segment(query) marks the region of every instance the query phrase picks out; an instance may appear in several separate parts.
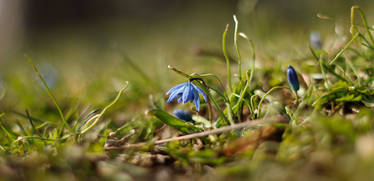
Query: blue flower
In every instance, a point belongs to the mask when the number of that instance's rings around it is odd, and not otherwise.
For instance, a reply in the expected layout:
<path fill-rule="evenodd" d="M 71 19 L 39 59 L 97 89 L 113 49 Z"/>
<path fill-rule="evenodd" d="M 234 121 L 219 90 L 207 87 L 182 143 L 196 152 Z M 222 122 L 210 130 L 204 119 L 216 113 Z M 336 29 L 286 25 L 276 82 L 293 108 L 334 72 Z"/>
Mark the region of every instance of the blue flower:
<path fill-rule="evenodd" d="M 321 49 L 322 48 L 322 44 L 320 34 L 317 32 L 312 32 L 310 35 L 310 42 L 312 46 L 313 47 L 317 49 Z"/>
<path fill-rule="evenodd" d="M 299 90 L 299 83 L 297 74 L 294 68 L 290 65 L 288 66 L 287 75 L 288 81 L 292 89 L 296 91 Z"/>
<path fill-rule="evenodd" d="M 174 115 L 178 118 L 185 121 L 192 122 L 192 116 L 188 111 L 181 109 L 175 109 L 173 112 Z"/>
<path fill-rule="evenodd" d="M 183 83 L 176 86 L 170 89 L 166 94 L 166 95 L 170 95 L 168 100 L 168 104 L 169 103 L 175 99 L 177 98 L 178 102 L 179 103 L 183 102 L 181 103 L 191 102 L 195 104 L 197 112 L 198 111 L 200 110 L 200 98 L 199 93 L 202 95 L 206 103 L 207 101 L 207 97 L 205 93 L 204 93 L 202 89 L 192 83 L 193 82 L 188 81 L 188 82 Z"/>

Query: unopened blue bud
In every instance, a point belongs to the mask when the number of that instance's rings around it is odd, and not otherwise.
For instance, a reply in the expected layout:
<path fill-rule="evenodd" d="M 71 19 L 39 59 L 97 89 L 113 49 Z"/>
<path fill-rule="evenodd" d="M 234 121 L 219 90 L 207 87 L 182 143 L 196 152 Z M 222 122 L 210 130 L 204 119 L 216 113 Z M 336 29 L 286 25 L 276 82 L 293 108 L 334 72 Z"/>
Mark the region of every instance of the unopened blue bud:
<path fill-rule="evenodd" d="M 289 64 L 287 71 L 287 75 L 288 81 L 292 89 L 296 91 L 299 90 L 299 83 L 297 74 L 294 68 L 290 65 Z"/>

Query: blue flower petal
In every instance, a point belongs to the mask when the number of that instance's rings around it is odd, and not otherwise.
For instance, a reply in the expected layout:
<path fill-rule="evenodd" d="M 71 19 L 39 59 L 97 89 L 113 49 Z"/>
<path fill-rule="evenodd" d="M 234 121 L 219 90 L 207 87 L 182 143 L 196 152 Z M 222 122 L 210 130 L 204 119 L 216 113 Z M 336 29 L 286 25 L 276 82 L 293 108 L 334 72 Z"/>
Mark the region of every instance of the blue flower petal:
<path fill-rule="evenodd" d="M 181 103 L 183 100 L 182 101 L 182 97 L 181 95 L 178 99 L 178 103 Z"/>
<path fill-rule="evenodd" d="M 167 95 L 171 94 L 171 93 L 176 91 L 181 88 L 185 85 L 186 85 L 186 83 L 182 83 L 178 85 L 171 88 L 166 94 Z"/>
<path fill-rule="evenodd" d="M 182 99 L 184 104 L 185 103 L 189 100 L 189 99 L 191 96 L 191 87 L 192 89 L 191 84 L 190 82 L 187 82 L 187 84 L 183 92 Z"/>
<path fill-rule="evenodd" d="M 193 102 L 194 98 L 194 90 L 193 86 L 190 86 L 188 100 L 191 102 Z"/>
<path fill-rule="evenodd" d="M 197 111 L 199 112 L 200 110 L 200 98 L 197 90 L 195 88 L 193 92 L 194 98 L 193 100 Z"/>
<path fill-rule="evenodd" d="M 186 86 L 182 87 L 180 87 L 180 88 L 172 92 L 168 100 L 168 104 L 169 103 L 175 99 L 175 98 L 180 97 L 183 93 L 184 90 Z"/>
<path fill-rule="evenodd" d="M 190 102 L 194 104 L 195 104 L 196 110 L 199 111 L 200 111 L 200 106 L 201 102 L 199 93 L 200 95 L 201 93 L 206 103 L 208 100 L 208 99 L 204 91 L 200 88 L 194 84 L 189 81 L 184 83 L 183 83 L 173 87 L 166 93 L 166 95 L 170 95 L 168 100 L 167 102 L 169 103 L 175 99 L 177 99 L 178 103 L 183 103 Z"/>
<path fill-rule="evenodd" d="M 176 98 L 181 95 L 180 91 L 176 91 L 172 93 L 169 98 L 167 102 L 170 103 L 171 102 Z"/>
<path fill-rule="evenodd" d="M 192 83 L 191 83 L 196 90 L 202 95 L 206 103 L 207 102 L 208 102 L 207 96 L 206 95 L 202 89 Z"/>

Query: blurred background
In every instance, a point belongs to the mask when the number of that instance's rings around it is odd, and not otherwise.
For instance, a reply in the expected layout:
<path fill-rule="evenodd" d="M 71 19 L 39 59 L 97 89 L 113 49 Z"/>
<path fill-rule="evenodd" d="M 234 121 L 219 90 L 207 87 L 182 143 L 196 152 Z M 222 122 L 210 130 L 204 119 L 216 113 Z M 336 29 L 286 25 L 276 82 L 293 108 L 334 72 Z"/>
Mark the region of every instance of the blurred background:
<path fill-rule="evenodd" d="M 319 32 L 322 38 L 334 36 L 342 30 L 348 32 L 349 26 L 350 6 L 359 4 L 367 14 L 369 22 L 373 22 L 373 16 L 374 1 L 370 0 L 212 0 L 85 0 L 69 0 L 61 1 L 39 0 L 28 1 L 22 0 L 0 0 L 0 78 L 8 84 L 7 96 L 11 98 L 7 105 L 21 105 L 25 107 L 38 106 L 37 101 L 28 99 L 38 99 L 33 92 L 37 81 L 30 66 L 24 59 L 24 53 L 38 64 L 44 77 L 66 97 L 76 95 L 93 103 L 102 103 L 110 98 L 100 95 L 112 90 L 119 81 L 130 80 L 133 90 L 138 92 L 133 95 L 135 100 L 139 96 L 144 96 L 153 91 L 159 93 L 170 88 L 170 82 L 177 78 L 165 68 L 169 64 L 181 68 L 188 73 L 197 72 L 209 72 L 221 74 L 224 70 L 224 62 L 218 60 L 221 56 L 198 56 L 197 52 L 205 51 L 215 52 L 219 55 L 221 51 L 221 38 L 226 24 L 230 24 L 230 35 L 232 36 L 233 24 L 232 15 L 236 14 L 240 22 L 239 29 L 253 39 L 260 60 L 280 61 L 301 58 L 308 52 L 309 36 L 311 32 Z M 330 19 L 322 20 L 317 17 L 318 12 Z M 271 52 L 271 56 L 266 56 L 266 52 Z M 213 70 L 212 65 L 219 67 Z M 232 37 L 228 43 L 232 44 Z M 22 104 L 14 100 L 21 100 Z M 247 47 L 244 41 L 242 46 Z"/>
<path fill-rule="evenodd" d="M 101 54 L 106 50 L 117 46 L 136 56 L 143 56 L 156 57 L 150 54 L 160 52 L 167 53 L 174 52 L 169 47 L 180 48 L 186 51 L 192 46 L 209 47 L 214 46 L 219 47 L 221 34 L 226 24 L 232 22 L 232 15 L 237 14 L 243 30 L 254 38 L 264 39 L 270 41 L 281 34 L 290 34 L 298 36 L 308 36 L 309 31 L 320 31 L 320 25 L 327 25 L 334 26 L 331 22 L 319 20 L 316 16 L 318 12 L 334 18 L 341 19 L 348 17 L 351 5 L 357 4 L 366 9 L 368 14 L 374 3 L 370 0 L 331 0 L 327 2 L 323 0 L 206 0 L 159 0 L 155 1 L 147 0 L 109 0 L 104 2 L 99 0 L 70 0 L 60 1 L 38 0 L 29 1 L 17 0 L 0 0 L 0 49 L 2 62 L 9 60 L 9 56 L 26 53 L 31 55 L 39 52 L 48 53 L 42 59 L 53 59 L 66 60 L 62 57 L 74 52 L 74 56 L 68 58 L 72 61 L 98 60 Z M 145 55 L 144 51 L 151 51 Z"/>

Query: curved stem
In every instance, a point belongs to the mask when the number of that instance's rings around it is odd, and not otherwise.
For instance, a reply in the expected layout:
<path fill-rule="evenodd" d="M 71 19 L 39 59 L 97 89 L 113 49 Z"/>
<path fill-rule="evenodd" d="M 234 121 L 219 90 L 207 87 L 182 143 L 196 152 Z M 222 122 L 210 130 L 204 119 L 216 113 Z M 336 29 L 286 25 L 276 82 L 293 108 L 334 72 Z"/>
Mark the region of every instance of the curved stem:
<path fill-rule="evenodd" d="M 232 113 L 230 103 L 226 103 L 227 108 L 228 108 L 227 112 L 228 116 L 228 118 L 230 125 L 234 125 L 235 123 L 234 122 Z"/>
<path fill-rule="evenodd" d="M 229 101 L 228 96 L 228 95 L 222 82 L 217 75 L 211 74 L 204 74 L 202 75 L 196 75 L 201 78 L 207 77 L 211 77 L 215 78 L 220 85 L 223 91 L 223 95 L 224 98 L 227 103 Z M 222 94 L 222 93 L 219 93 L 219 92 L 215 90 L 217 93 Z"/>
<path fill-rule="evenodd" d="M 295 103 L 296 105 L 299 101 L 299 95 L 298 97 L 297 91 L 296 91 L 293 89 L 291 89 L 295 97 Z"/>
<path fill-rule="evenodd" d="M 367 34 L 368 34 L 369 38 L 373 45 L 374 45 L 374 39 L 370 31 L 370 29 L 368 25 L 366 17 L 363 11 L 362 10 L 359 6 L 352 6 L 351 11 L 351 28 L 350 30 L 353 36 L 354 32 L 354 31 L 358 31 L 358 30 L 354 23 L 354 16 L 356 8 L 358 10 L 362 20 L 364 26 Z"/>
<path fill-rule="evenodd" d="M 121 89 L 118 93 L 115 99 L 102 110 L 101 113 L 94 116 L 83 126 L 85 128 L 79 133 L 79 137 L 87 132 L 97 124 L 99 120 L 103 117 L 104 113 L 118 101 L 123 92 L 127 89 L 128 85 L 128 82 L 125 83 L 127 84 L 123 87 Z M 90 123 L 92 124 L 89 124 Z"/>
<path fill-rule="evenodd" d="M 189 79 L 192 78 L 193 78 L 193 77 L 183 72 L 178 69 L 175 69 L 177 68 L 170 66 L 172 65 L 168 65 L 168 69 L 173 70 L 174 71 L 180 75 L 185 77 Z"/>
<path fill-rule="evenodd" d="M 322 53 L 319 58 L 319 63 L 321 71 L 321 73 L 322 73 L 326 88 L 328 89 L 330 86 L 330 82 L 328 81 L 324 67 L 324 61 L 323 56 L 324 58 L 324 53 Z"/>
<path fill-rule="evenodd" d="M 249 72 L 247 70 L 247 81 L 243 90 L 240 95 L 239 99 L 237 103 L 233 108 L 234 109 L 235 109 L 239 108 L 244 98 L 244 96 L 247 91 L 250 84 Z"/>
<path fill-rule="evenodd" d="M 331 65 L 343 54 L 345 50 L 347 50 L 354 41 L 359 35 L 360 34 L 358 31 L 346 45 L 342 50 L 337 53 L 333 60 L 330 61 L 329 65 Z"/>
<path fill-rule="evenodd" d="M 232 90 L 231 73 L 230 61 L 228 55 L 226 48 L 226 39 L 229 25 L 227 23 L 226 28 L 223 34 L 222 39 L 222 49 L 226 62 L 227 69 L 228 81 L 229 88 L 230 92 L 234 91 Z"/>
<path fill-rule="evenodd" d="M 234 43 L 235 49 L 237 53 L 238 59 L 238 68 L 239 80 L 242 81 L 242 77 L 241 64 L 241 60 L 242 60 L 240 52 L 238 45 L 237 39 L 238 35 L 238 21 L 235 14 L 234 16 L 233 14 L 234 24 L 235 22 L 234 37 Z"/>
<path fill-rule="evenodd" d="M 261 107 L 262 103 L 267 95 L 268 95 L 273 91 L 277 89 L 286 88 L 286 89 L 290 89 L 289 87 L 283 86 L 276 86 L 272 88 L 266 93 L 265 94 L 261 99 L 258 106 L 258 116 L 257 116 L 258 118 L 261 114 Z"/>

